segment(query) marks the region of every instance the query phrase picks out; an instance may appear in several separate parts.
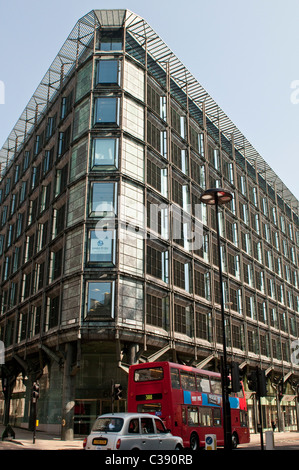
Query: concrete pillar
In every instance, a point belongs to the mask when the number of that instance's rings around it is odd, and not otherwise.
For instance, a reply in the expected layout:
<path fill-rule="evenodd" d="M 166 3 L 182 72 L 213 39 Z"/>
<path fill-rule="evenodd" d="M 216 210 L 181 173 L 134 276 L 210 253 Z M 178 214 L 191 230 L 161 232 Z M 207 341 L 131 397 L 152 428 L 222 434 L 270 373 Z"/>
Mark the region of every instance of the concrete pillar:
<path fill-rule="evenodd" d="M 61 440 L 72 440 L 74 436 L 74 420 L 75 398 L 75 375 L 71 375 L 71 368 L 74 355 L 73 356 L 74 345 L 71 343 L 67 343 L 65 346 L 65 355 L 64 368 L 63 379 L 62 402 L 62 412 L 61 435 Z"/>

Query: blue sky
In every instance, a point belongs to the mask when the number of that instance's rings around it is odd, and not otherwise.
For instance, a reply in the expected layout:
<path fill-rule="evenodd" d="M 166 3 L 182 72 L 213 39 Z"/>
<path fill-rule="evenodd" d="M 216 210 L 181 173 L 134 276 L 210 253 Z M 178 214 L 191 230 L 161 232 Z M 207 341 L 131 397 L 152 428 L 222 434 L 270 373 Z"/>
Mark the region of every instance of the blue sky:
<path fill-rule="evenodd" d="M 143 17 L 203 86 L 295 196 L 299 199 L 299 29 L 299 0 L 252 0 L 248 3 L 243 0 L 163 0 L 111 0 L 107 1 L 73 0 L 16 0 L 9 2 L 1 1 L 0 12 L 0 81 L 5 87 L 5 103 L 0 105 L 0 148 L 3 144 L 51 63 L 79 18 L 93 9 L 126 8 Z"/>

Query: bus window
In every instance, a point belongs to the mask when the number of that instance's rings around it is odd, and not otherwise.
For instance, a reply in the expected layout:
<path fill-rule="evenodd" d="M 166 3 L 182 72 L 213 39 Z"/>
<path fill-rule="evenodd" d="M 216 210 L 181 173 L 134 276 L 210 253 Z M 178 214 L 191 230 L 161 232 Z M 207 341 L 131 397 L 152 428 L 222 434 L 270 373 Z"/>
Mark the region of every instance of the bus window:
<path fill-rule="evenodd" d="M 161 403 L 145 403 L 143 404 L 138 404 L 137 407 L 137 412 L 142 413 L 154 413 L 157 415 L 161 414 L 161 410 L 162 408 Z"/>
<path fill-rule="evenodd" d="M 188 410 L 188 425 L 191 426 L 197 426 L 199 422 L 198 419 L 198 408 L 196 407 L 188 407 L 187 412 Z"/>
<path fill-rule="evenodd" d="M 215 394 L 222 394 L 222 390 L 221 379 L 219 379 L 215 377 L 211 377 L 211 392 Z"/>
<path fill-rule="evenodd" d="M 199 421 L 201 426 L 212 426 L 212 409 L 208 407 L 199 407 Z"/>
<path fill-rule="evenodd" d="M 181 380 L 181 384 L 182 388 L 186 390 L 195 391 L 196 389 L 195 379 L 195 375 L 196 374 L 181 370 L 180 372 Z"/>
<path fill-rule="evenodd" d="M 180 389 L 180 385 L 179 370 L 174 368 L 171 368 L 170 370 L 171 376 L 171 380 L 172 388 L 176 389 Z"/>
<path fill-rule="evenodd" d="M 213 420 L 214 426 L 221 426 L 221 413 L 220 408 L 213 408 Z"/>
<path fill-rule="evenodd" d="M 210 393 L 210 386 L 209 377 L 207 376 L 200 375 L 196 374 L 197 391 L 206 393 Z"/>
<path fill-rule="evenodd" d="M 163 378 L 163 369 L 160 367 L 150 367 L 152 368 L 144 369 L 139 369 L 135 370 L 134 376 L 134 380 L 137 382 L 151 381 L 164 379 Z"/>

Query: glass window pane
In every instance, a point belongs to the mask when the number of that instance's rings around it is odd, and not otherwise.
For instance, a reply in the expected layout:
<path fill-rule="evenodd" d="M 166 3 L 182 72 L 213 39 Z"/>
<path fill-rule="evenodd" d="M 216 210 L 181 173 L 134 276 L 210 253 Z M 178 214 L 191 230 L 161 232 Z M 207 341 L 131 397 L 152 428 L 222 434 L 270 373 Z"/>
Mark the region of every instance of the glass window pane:
<path fill-rule="evenodd" d="M 88 282 L 87 287 L 87 316 L 96 317 L 112 317 L 113 298 L 114 284 L 113 282 Z"/>
<path fill-rule="evenodd" d="M 93 142 L 92 165 L 92 169 L 97 169 L 98 166 L 100 170 L 103 167 L 117 168 L 118 160 L 118 139 L 109 139 L 103 138 L 101 139 L 95 139 Z"/>
<path fill-rule="evenodd" d="M 96 99 L 95 114 L 95 123 L 116 123 L 118 122 L 117 115 L 117 98 L 111 97 L 102 97 Z"/>
<path fill-rule="evenodd" d="M 100 50 L 105 51 L 117 51 L 122 50 L 122 35 L 121 37 L 122 32 L 118 31 L 106 31 L 108 32 L 103 32 L 102 35 L 100 42 Z"/>
<path fill-rule="evenodd" d="M 89 254 L 88 261 L 93 262 L 109 264 L 114 264 L 114 246 L 115 232 L 111 230 L 90 230 L 89 237 Z"/>
<path fill-rule="evenodd" d="M 116 60 L 102 60 L 98 62 L 97 75 L 97 83 L 103 84 L 118 83 L 118 61 Z"/>
<path fill-rule="evenodd" d="M 90 216 L 104 217 L 109 216 L 113 216 L 117 213 L 116 206 L 116 193 L 117 183 L 104 183 L 93 183 L 91 190 L 91 211 Z"/>

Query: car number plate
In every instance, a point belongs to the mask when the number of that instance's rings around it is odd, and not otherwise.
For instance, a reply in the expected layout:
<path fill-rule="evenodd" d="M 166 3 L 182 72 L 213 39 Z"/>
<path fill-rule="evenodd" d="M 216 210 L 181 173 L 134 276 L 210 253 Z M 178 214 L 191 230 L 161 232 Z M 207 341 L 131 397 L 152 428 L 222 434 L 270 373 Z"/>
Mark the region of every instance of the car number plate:
<path fill-rule="evenodd" d="M 107 439 L 99 438 L 94 438 L 92 442 L 93 445 L 107 445 Z"/>

